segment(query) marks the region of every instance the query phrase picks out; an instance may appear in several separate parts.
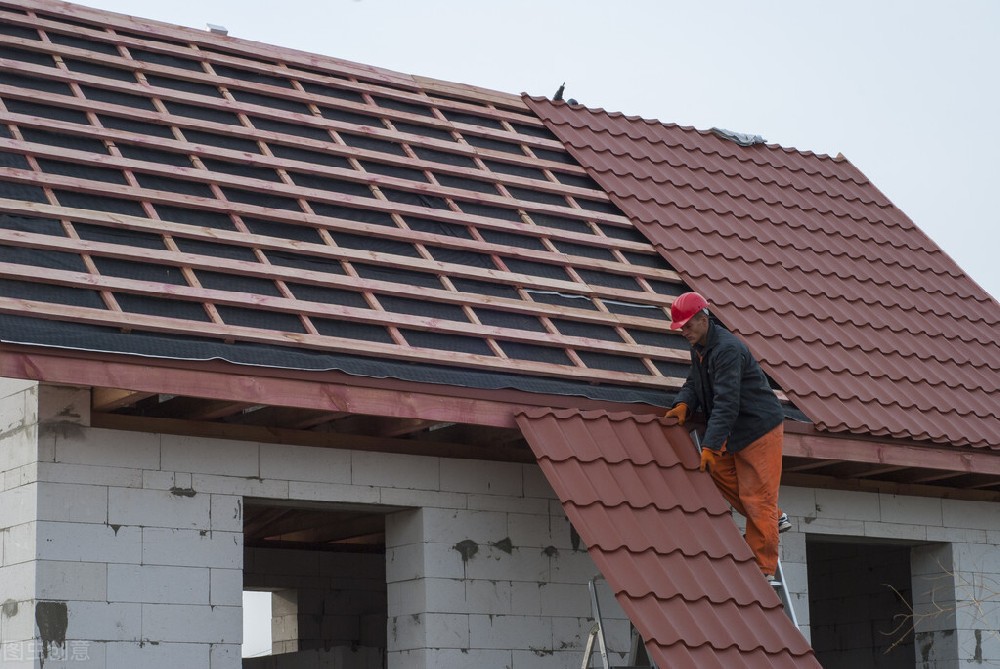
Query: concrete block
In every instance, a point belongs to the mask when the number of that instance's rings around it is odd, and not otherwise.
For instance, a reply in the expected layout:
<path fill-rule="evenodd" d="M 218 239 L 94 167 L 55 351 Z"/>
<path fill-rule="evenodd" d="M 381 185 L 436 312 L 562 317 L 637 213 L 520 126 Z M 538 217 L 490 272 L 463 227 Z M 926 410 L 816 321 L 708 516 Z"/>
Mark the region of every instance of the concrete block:
<path fill-rule="evenodd" d="M 422 543 L 424 538 L 422 509 L 409 509 L 386 515 L 385 521 L 386 541 L 387 548 L 401 545 Z"/>
<path fill-rule="evenodd" d="M 447 491 L 471 493 L 485 495 L 499 495 L 509 497 L 519 497 L 523 496 L 522 473 L 522 465 L 517 463 L 489 462 L 474 460 L 445 458 L 440 460 L 440 489 Z"/>
<path fill-rule="evenodd" d="M 241 657 L 241 644 L 212 644 L 210 647 L 210 669 L 240 669 L 244 666 Z"/>
<path fill-rule="evenodd" d="M 60 561 L 40 560 L 35 563 L 37 578 L 37 598 L 49 600 L 80 601 L 108 601 L 108 568 L 117 566 L 98 562 Z"/>
<path fill-rule="evenodd" d="M 583 617 L 590 615 L 591 605 L 589 590 L 586 584 L 543 583 L 540 585 L 541 605 L 542 616 Z"/>
<path fill-rule="evenodd" d="M 260 478 L 270 478 L 294 481 L 306 481 L 326 483 L 351 483 L 351 452 L 340 449 L 297 446 L 282 444 L 260 444 Z"/>
<path fill-rule="evenodd" d="M 779 490 L 779 506 L 782 510 L 790 515 L 803 516 L 814 516 L 818 513 L 816 507 L 817 503 L 814 488 L 808 488 L 785 486 L 781 486 Z"/>
<path fill-rule="evenodd" d="M 0 602 L 10 599 L 16 601 L 28 601 L 37 598 L 36 587 L 36 571 L 38 563 L 33 561 L 23 561 L 9 566 L 0 566 Z M 4 616 L 0 612 L 0 625 Z"/>
<path fill-rule="evenodd" d="M 470 648 L 513 649 L 533 649 L 552 650 L 552 623 L 550 618 L 539 618 L 526 616 L 482 615 L 469 615 L 470 638 L 469 643 Z"/>
<path fill-rule="evenodd" d="M 179 604 L 209 604 L 210 571 L 208 568 L 184 567 L 171 567 L 148 565 L 107 565 L 107 583 L 108 601 L 121 602 Z"/>
<path fill-rule="evenodd" d="M 425 544 L 410 544 L 386 549 L 386 579 L 389 583 L 420 578 L 463 579 L 467 577 L 467 563 L 476 558 L 473 556 L 464 560 L 463 553 L 453 545 L 429 543 Z"/>
<path fill-rule="evenodd" d="M 237 644 L 242 642 L 242 606 L 226 606 L 155 604 L 142 604 L 142 636 L 147 639 L 154 639 L 164 642 Z"/>
<path fill-rule="evenodd" d="M 550 571 L 550 578 L 546 581 L 554 583 L 586 583 L 599 571 L 588 553 L 584 551 L 563 550 L 561 549 L 550 557 L 543 555 L 549 561 Z"/>
<path fill-rule="evenodd" d="M 582 649 L 577 651 L 561 650 L 554 650 L 550 648 L 533 648 L 531 649 L 516 649 L 512 651 L 512 668 L 517 669 L 579 669 L 580 662 L 582 657 Z M 609 652 L 609 661 L 614 662 L 613 666 L 620 666 L 625 660 Z M 595 653 L 595 658 L 600 654 Z"/>
<path fill-rule="evenodd" d="M 0 397 L 0 434 L 8 434 L 22 429 L 26 426 L 37 422 L 37 407 L 32 412 L 30 421 L 28 417 L 28 403 L 34 404 L 36 397 L 32 397 L 30 403 L 27 393 L 17 392 Z"/>
<path fill-rule="evenodd" d="M 140 623 L 141 617 L 141 605 L 126 603 L 91 602 L 71 601 L 67 603 L 67 616 L 68 622 L 66 630 L 67 638 L 96 641 L 139 641 L 141 637 Z"/>
<path fill-rule="evenodd" d="M 289 481 L 288 486 L 288 498 L 293 500 L 343 502 L 367 504 L 377 504 L 380 500 L 380 491 L 372 486 L 344 484 L 334 484 L 311 482 Z"/>
<path fill-rule="evenodd" d="M 815 514 L 819 519 L 828 519 L 858 521 L 878 521 L 880 517 L 879 498 L 878 494 L 826 489 L 816 489 L 814 492 L 816 501 Z"/>
<path fill-rule="evenodd" d="M 173 643 L 144 641 L 136 643 L 109 643 L 107 649 L 107 667 L 141 667 L 145 669 L 177 669 L 181 667 L 210 667 L 210 645 L 201 643 Z"/>
<path fill-rule="evenodd" d="M 802 522 L 799 526 L 799 531 L 809 534 L 849 536 L 859 537 L 864 536 L 864 522 L 859 520 L 849 520 L 807 517 L 802 518 Z"/>
<path fill-rule="evenodd" d="M 142 471 L 142 483 L 141 488 L 149 490 L 169 490 L 173 488 L 189 488 L 192 486 L 178 486 L 176 482 L 176 473 L 171 471 L 149 470 Z"/>
<path fill-rule="evenodd" d="M 510 613 L 514 615 L 531 616 L 537 616 L 541 615 L 542 604 L 541 600 L 543 583 L 522 581 L 510 582 L 511 594 L 511 600 Z"/>
<path fill-rule="evenodd" d="M 549 500 L 538 498 L 510 497 L 498 495 L 486 495 L 468 494 L 467 508 L 471 510 L 508 512 L 547 516 L 549 512 Z"/>
<path fill-rule="evenodd" d="M 492 581 L 470 580 L 465 582 L 465 598 L 463 612 L 496 615 L 512 615 L 512 583 L 508 581 Z"/>
<path fill-rule="evenodd" d="M 388 621 L 388 641 L 390 650 L 424 648 L 453 648 L 458 649 L 469 648 L 469 616 L 462 614 L 421 613 L 390 617 Z"/>
<path fill-rule="evenodd" d="M 472 541 L 478 544 L 501 541 L 509 537 L 508 517 L 507 513 L 497 512 L 439 509 L 434 508 L 426 508 L 422 510 L 423 540 L 427 542 L 448 543 L 457 543 L 465 541 Z"/>
<path fill-rule="evenodd" d="M 271 499 L 288 499 L 288 481 L 265 479 L 254 477 L 223 476 L 194 473 L 192 477 L 191 487 L 197 491 L 212 494 L 218 494 Z"/>
<path fill-rule="evenodd" d="M 210 511 L 211 529 L 218 531 L 243 532 L 243 501 L 241 497 L 224 495 L 210 495 Z"/>
<path fill-rule="evenodd" d="M 943 523 L 942 499 L 882 494 L 878 496 L 882 522 L 941 527 Z"/>
<path fill-rule="evenodd" d="M 1000 530 L 1000 518 L 997 513 L 997 504 L 992 502 L 981 502 L 943 499 L 942 503 L 943 523 L 945 527 L 978 529 L 990 531 Z"/>
<path fill-rule="evenodd" d="M 458 509 L 468 508 L 468 495 L 461 493 L 451 493 L 432 490 L 424 490 L 384 487 L 379 489 L 381 504 L 392 506 L 405 506 L 421 508 L 426 507 L 432 507 Z"/>
<path fill-rule="evenodd" d="M 45 520 L 88 523 L 108 523 L 108 490 L 107 486 L 54 483 L 44 483 L 38 485 L 38 520 Z"/>
<path fill-rule="evenodd" d="M 24 417 L 3 419 L 4 413 L 4 408 L 0 402 L 0 421 L 18 423 L 9 427 L 6 431 L 0 433 L 0 471 L 8 471 L 27 464 L 37 462 L 40 458 L 37 425 L 20 425 Z"/>
<path fill-rule="evenodd" d="M 864 528 L 865 536 L 870 538 L 911 540 L 920 541 L 925 541 L 927 537 L 927 526 L 896 523 L 868 522 L 864 522 Z"/>
<path fill-rule="evenodd" d="M 0 377 L 0 399 L 7 398 L 13 395 L 21 395 L 29 392 L 33 396 L 37 395 L 38 382 L 33 380 L 28 380 L 6 377 Z"/>
<path fill-rule="evenodd" d="M 390 617 L 426 612 L 433 613 L 468 613 L 468 605 L 466 598 L 466 583 L 457 579 L 428 578 L 390 583 L 387 591 L 388 597 L 388 609 Z"/>
<path fill-rule="evenodd" d="M 36 523 L 30 522 L 7 527 L 0 534 L 3 546 L 1 564 L 7 567 L 35 560 L 37 556 Z"/>
<path fill-rule="evenodd" d="M 111 467 L 139 469 L 160 469 L 160 435 L 155 434 L 93 428 L 85 428 L 79 439 L 59 440 L 56 446 L 55 456 L 56 462 L 94 466 L 101 465 Z"/>
<path fill-rule="evenodd" d="M 237 533 L 214 531 L 159 528 L 142 528 L 141 533 L 141 563 L 145 565 L 208 567 L 242 569 L 243 547 L 243 533 Z M 119 560 L 123 562 L 139 563 L 140 560 Z M 138 531 L 138 528 L 127 528 Z"/>
<path fill-rule="evenodd" d="M 564 649 L 574 652 L 577 658 L 577 666 L 579 666 L 588 636 L 594 622 L 589 616 L 585 617 L 557 617 L 552 619 L 553 647 L 559 649 Z"/>
<path fill-rule="evenodd" d="M 510 552 L 493 545 L 480 546 L 478 553 L 466 563 L 466 576 L 471 579 L 550 582 L 550 559 L 540 551 L 530 548 L 523 550 L 514 547 Z"/>
<path fill-rule="evenodd" d="M 86 427 L 90 425 L 90 410 L 91 404 L 90 389 L 77 387 L 44 384 L 38 387 L 38 422 L 44 425 L 61 424 L 73 424 Z"/>
<path fill-rule="evenodd" d="M 788 562 L 804 563 L 807 561 L 806 546 L 806 534 L 792 530 L 780 535 L 780 557 L 783 563 Z"/>
<path fill-rule="evenodd" d="M 523 484 L 523 493 L 526 498 L 539 498 L 549 500 L 558 500 L 558 498 L 541 469 L 536 465 L 523 465 L 522 474 Z"/>
<path fill-rule="evenodd" d="M 6 528 L 36 520 L 38 511 L 38 484 L 32 483 L 0 492 L 0 529 Z"/>
<path fill-rule="evenodd" d="M 391 646 L 386 658 L 388 669 L 468 669 L 472 667 L 481 668 L 514 668 L 511 650 L 429 648 L 423 648 L 411 650 L 394 650 Z"/>
<path fill-rule="evenodd" d="M 352 451 L 352 484 L 364 486 L 375 486 L 429 490 L 440 490 L 440 459 L 430 457 L 370 452 Z"/>
<path fill-rule="evenodd" d="M 140 528 L 113 525 L 69 523 L 41 521 L 37 525 L 37 552 L 40 559 L 72 561 L 138 564 L 142 558 L 142 536 Z"/>
<path fill-rule="evenodd" d="M 223 475 L 241 477 L 259 477 L 259 458 L 260 444 L 249 442 L 176 435 L 163 435 L 161 445 L 161 469 L 171 471 Z"/>
<path fill-rule="evenodd" d="M 82 484 L 86 485 L 139 488 L 143 486 L 143 470 L 137 469 L 96 465 L 54 463 L 40 462 L 38 466 L 38 479 L 45 482 Z"/>
<path fill-rule="evenodd" d="M 544 548 L 555 545 L 560 538 L 565 538 L 568 521 L 562 516 L 554 518 L 548 515 L 509 513 L 508 518 L 509 533 L 513 544 L 524 549 L 529 547 Z"/>
<path fill-rule="evenodd" d="M 114 524 L 153 527 L 207 529 L 211 529 L 210 495 L 200 494 L 194 491 L 176 489 L 172 491 L 148 490 L 129 488 L 110 488 L 108 495 L 108 522 Z"/>

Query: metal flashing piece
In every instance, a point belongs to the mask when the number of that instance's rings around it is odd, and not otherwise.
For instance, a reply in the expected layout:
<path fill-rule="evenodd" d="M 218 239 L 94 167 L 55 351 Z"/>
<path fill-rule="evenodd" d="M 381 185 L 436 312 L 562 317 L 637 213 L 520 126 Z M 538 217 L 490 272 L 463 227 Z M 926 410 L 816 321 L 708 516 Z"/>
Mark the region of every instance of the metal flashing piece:
<path fill-rule="evenodd" d="M 712 127 L 711 132 L 720 137 L 734 142 L 742 146 L 751 146 L 757 144 L 763 144 L 767 142 L 762 136 L 748 133 L 741 133 L 720 128 Z"/>

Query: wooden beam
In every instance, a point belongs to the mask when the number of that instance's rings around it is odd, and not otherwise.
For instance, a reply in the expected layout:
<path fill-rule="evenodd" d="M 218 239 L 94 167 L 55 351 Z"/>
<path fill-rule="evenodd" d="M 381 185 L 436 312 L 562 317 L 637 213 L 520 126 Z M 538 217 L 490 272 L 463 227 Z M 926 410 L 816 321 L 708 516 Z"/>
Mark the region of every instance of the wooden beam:
<path fill-rule="evenodd" d="M 157 394 L 152 392 L 138 392 L 130 390 L 111 388 L 93 388 L 91 395 L 91 410 L 94 412 L 110 412 L 132 405 L 141 400 Z"/>
<path fill-rule="evenodd" d="M 793 430 L 786 429 L 784 444 L 784 455 L 819 460 L 843 460 L 889 466 L 913 467 L 967 473 L 980 473 L 1000 476 L 1000 453 L 961 447 L 933 446 L 918 445 L 914 443 L 867 440 L 856 437 L 842 437 L 831 435 L 822 435 L 817 432 L 802 432 L 800 427 Z"/>
<path fill-rule="evenodd" d="M 93 427 L 148 433 L 184 435 L 214 439 L 226 439 L 260 443 L 290 444 L 315 447 L 374 452 L 380 452 L 464 459 L 477 459 L 528 463 L 536 460 L 529 449 L 482 448 L 475 445 L 440 442 L 430 442 L 384 437 L 259 427 L 217 422 L 190 421 L 170 418 L 149 418 L 111 414 L 98 414 L 91 417 Z"/>

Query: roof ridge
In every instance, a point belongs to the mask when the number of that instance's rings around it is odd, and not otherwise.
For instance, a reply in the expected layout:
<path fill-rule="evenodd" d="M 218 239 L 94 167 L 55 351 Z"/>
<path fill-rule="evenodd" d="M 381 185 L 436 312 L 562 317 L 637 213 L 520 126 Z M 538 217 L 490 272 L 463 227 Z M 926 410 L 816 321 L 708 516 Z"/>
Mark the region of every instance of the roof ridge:
<path fill-rule="evenodd" d="M 703 147 L 688 147 L 679 142 L 672 143 L 663 138 L 652 139 L 646 136 L 633 137 L 626 130 L 618 131 L 614 128 L 587 126 L 592 132 L 619 137 L 624 136 L 649 143 L 683 148 L 689 151 L 697 151 L 705 155 L 717 155 L 725 159 L 734 158 L 741 162 L 751 162 L 759 166 L 763 164 L 774 166 L 768 161 L 758 161 L 754 155 L 735 151 L 728 155 L 717 149 L 707 150 Z M 812 157 L 825 162 L 831 162 L 837 165 L 848 164 L 856 174 L 851 176 L 841 175 L 834 172 L 826 176 L 845 182 L 850 182 L 860 185 L 866 185 L 872 183 L 857 168 L 844 159 L 840 159 L 806 150 L 784 147 L 776 143 L 766 145 L 757 145 L 787 154 L 795 154 L 806 157 Z M 710 137 L 721 142 L 727 141 L 717 137 L 711 130 L 703 130 L 690 126 L 626 116 L 618 112 L 618 116 L 635 121 L 641 121 L 646 125 L 670 129 L 674 128 L 704 137 Z M 783 165 L 782 168 L 794 172 L 800 171 L 809 174 L 822 174 L 821 170 L 811 171 L 804 166 L 791 166 Z M 577 129 L 569 120 L 547 119 L 554 125 L 567 125 Z M 608 118 L 615 118 L 614 113 L 609 113 Z M 591 107 L 586 110 L 592 111 Z"/>

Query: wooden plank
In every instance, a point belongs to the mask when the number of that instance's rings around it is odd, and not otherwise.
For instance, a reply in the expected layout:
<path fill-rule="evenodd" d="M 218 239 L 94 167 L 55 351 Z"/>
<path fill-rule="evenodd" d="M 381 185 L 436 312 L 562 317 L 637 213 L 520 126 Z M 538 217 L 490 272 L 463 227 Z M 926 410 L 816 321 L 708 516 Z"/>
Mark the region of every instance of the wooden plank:
<path fill-rule="evenodd" d="M 403 418 L 412 418 L 516 429 L 515 412 L 521 408 L 535 406 L 638 412 L 662 412 L 662 408 L 626 403 L 622 404 L 576 396 L 533 393 L 510 389 L 497 390 L 411 382 L 396 379 L 360 377 L 334 371 L 326 372 L 263 368 L 248 368 L 218 361 L 171 360 L 152 358 L 135 359 L 127 356 L 79 351 L 43 352 L 36 348 L 0 343 L 0 376 L 80 386 L 122 388 L 158 394 L 192 396 L 280 407 Z"/>
<path fill-rule="evenodd" d="M 553 265 L 575 265 L 599 270 L 626 277 L 639 277 L 680 282 L 679 275 L 674 271 L 574 255 L 566 252 L 538 251 L 409 230 L 350 222 L 342 224 L 324 225 L 326 229 L 356 232 L 363 230 L 375 236 L 402 241 L 424 241 L 438 246 L 518 257 Z M 0 150 L 7 148 L 28 153 L 33 156 L 87 165 L 92 165 L 170 177 L 207 185 L 233 186 L 246 189 L 255 188 L 259 181 L 241 177 L 232 177 L 199 169 L 149 163 L 114 156 L 94 154 L 45 145 L 0 138 Z M 619 247 L 612 238 L 573 233 L 572 239 L 560 239 L 590 247 L 607 250 Z M 287 186 L 284 192 L 286 196 L 298 196 L 308 200 L 317 200 L 316 194 L 324 191 Z M 371 185 L 379 186 L 391 178 L 373 176 Z M 526 226 L 533 237 L 542 237 L 541 232 L 536 226 Z M 453 197 L 449 193 L 427 192 L 433 196 Z M 363 179 L 364 174 L 355 172 L 351 179 Z M 31 176 L 29 181 L 44 180 L 41 176 Z M 138 187 L 131 187 L 131 191 L 144 191 Z M 404 183 L 402 179 L 391 179 L 395 182 Z M 338 168 L 328 168 L 328 172 Z M 365 200 L 357 200 L 361 205 Z M 342 173 L 350 170 L 337 170 Z"/>
<path fill-rule="evenodd" d="M 60 270 L 48 270 L 38 283 L 104 291 L 111 291 L 209 304 L 234 306 L 278 313 L 325 318 L 383 326 L 400 326 L 425 331 L 532 344 L 547 344 L 554 347 L 619 354 L 623 357 L 638 358 L 646 357 L 680 363 L 686 363 L 690 357 L 680 350 L 550 333 L 545 333 L 484 325 L 302 300 L 128 279 Z M 53 306 L 46 308 L 29 301 L 0 297 L 0 311 L 14 314 L 19 307 L 55 318 L 77 308 Z M 151 319 L 146 324 L 158 323 L 161 331 L 173 332 L 198 331 L 203 323 L 149 315 Z M 32 280 L 33 267 L 0 262 L 0 276 L 20 280 Z M 123 314 L 121 321 L 109 316 L 108 323 L 140 323 L 131 319 L 134 314 Z M 374 344 L 351 339 L 359 349 L 370 346 L 372 351 L 384 350 Z M 83 319 L 92 320 L 95 315 L 86 310 L 77 312 Z M 199 263 L 196 268 L 208 270 L 212 268 Z M 0 230 L 0 242 L 4 241 L 4 231 Z M 35 247 L 51 250 L 50 246 Z M 130 257 L 140 261 L 139 255 Z"/>
<path fill-rule="evenodd" d="M 890 466 L 914 467 L 940 470 L 944 472 L 976 473 L 994 475 L 1000 475 L 1000 455 L 993 452 L 982 452 L 967 448 L 928 446 L 895 442 L 820 436 L 816 433 L 809 434 L 786 431 L 784 445 L 784 455 L 821 460 L 842 460 Z"/>
<path fill-rule="evenodd" d="M 782 477 L 782 485 L 806 488 L 845 490 L 903 496 L 924 497 L 976 501 L 1000 502 L 1000 492 L 954 488 L 941 486 L 898 483 L 868 479 L 847 480 L 815 475 L 793 473 Z"/>
<path fill-rule="evenodd" d="M 530 449 L 479 448 L 468 444 L 440 442 L 429 442 L 395 438 L 259 427 L 227 423 L 192 421 L 169 418 L 148 418 L 110 414 L 97 414 L 92 417 L 92 426 L 100 428 L 149 433 L 183 435 L 216 439 L 225 439 L 261 443 L 285 444 L 357 451 L 392 453 L 463 459 L 484 459 L 519 462 L 535 462 Z"/>
<path fill-rule="evenodd" d="M 94 412 L 110 412 L 128 406 L 130 406 L 141 400 L 149 397 L 155 395 L 155 393 L 147 392 L 139 392 L 114 388 L 93 388 L 91 395 L 91 410 Z"/>
<path fill-rule="evenodd" d="M 460 368 L 491 370 L 506 373 L 513 372 L 531 375 L 661 389 L 681 386 L 683 379 L 642 375 L 502 358 L 491 356 L 363 341 L 329 336 L 273 331 L 249 327 L 177 320 L 142 314 L 110 312 L 106 310 L 0 297 L 0 312 L 42 318 L 157 333 L 205 336 L 227 342 L 234 341 L 285 346 L 353 355 L 367 355 L 379 358 L 429 364 L 445 364 Z"/>
<path fill-rule="evenodd" d="M 163 67 L 48 43 L 4 37 L 3 41 L 24 49 L 60 56 L 60 51 L 66 51 L 65 55 L 127 68 L 133 71 L 180 78 L 205 84 L 263 93 L 303 104 L 315 104 L 348 111 L 446 130 L 456 130 L 464 134 L 552 150 L 564 150 L 563 144 L 557 141 L 513 132 L 436 119 L 382 107 L 318 96 L 291 88 L 282 88 L 203 73 L 194 78 L 189 71 Z M 398 131 L 378 126 L 360 125 L 314 115 L 278 110 L 272 107 L 193 94 L 171 88 L 149 86 L 31 64 L 16 60 L 0 59 L 3 68 L 50 80 L 93 85 L 124 93 L 192 104 L 207 108 L 236 113 L 242 110 L 255 116 L 278 121 L 294 121 L 311 127 L 342 129 L 384 139 L 391 139 Z M 417 145 L 476 155 L 484 153 L 522 162 L 530 160 L 525 156 L 465 145 L 412 134 Z M 577 173 L 580 168 L 557 162 L 562 171 Z M 141 112 L 146 115 L 155 113 L 128 107 L 116 107 L 131 113 Z M 488 108 L 474 108 L 471 113 L 482 115 Z M 420 97 L 411 101 L 426 105 L 430 100 Z M 381 94 L 373 92 L 380 97 L 398 97 L 393 93 Z M 74 100 L 65 96 L 58 96 L 69 102 Z M 236 127 L 222 125 L 223 129 Z M 212 127 L 221 125 L 210 122 Z"/>
<path fill-rule="evenodd" d="M 390 254 L 333 247 L 245 233 L 210 229 L 163 221 L 32 203 L 0 199 L 0 211 L 65 219 L 203 240 L 230 242 L 244 247 L 297 252 L 303 255 L 338 261 L 374 263 L 425 273 L 490 281 L 509 286 L 605 299 L 668 309 L 674 297 L 650 293 L 620 290 L 495 270 L 488 270 L 451 263 L 404 258 Z M 419 288 L 393 283 L 228 259 L 211 259 L 215 270 L 269 279 L 293 280 L 305 283 L 387 294 L 419 295 L 432 301 L 466 304 L 473 294 L 437 289 Z M 472 301 L 504 310 L 536 314 L 561 314 L 573 320 L 615 325 L 629 324 L 662 332 L 664 321 L 552 305 L 540 306 L 531 302 L 475 294 Z M 2 233 L 5 242 L 15 245 L 55 249 L 71 242 L 50 236 L 11 231 Z M 144 257 L 156 257 L 163 264 L 205 268 L 206 257 L 185 252 L 144 250 Z M 71 247 L 111 257 L 131 258 L 136 251 L 126 246 L 110 244 L 95 246 L 96 242 L 73 241 Z"/>

